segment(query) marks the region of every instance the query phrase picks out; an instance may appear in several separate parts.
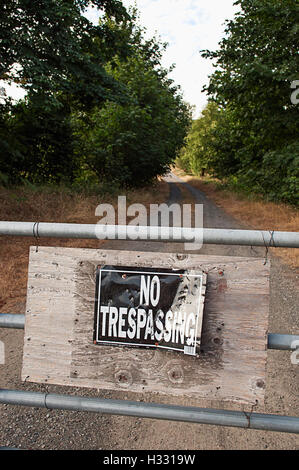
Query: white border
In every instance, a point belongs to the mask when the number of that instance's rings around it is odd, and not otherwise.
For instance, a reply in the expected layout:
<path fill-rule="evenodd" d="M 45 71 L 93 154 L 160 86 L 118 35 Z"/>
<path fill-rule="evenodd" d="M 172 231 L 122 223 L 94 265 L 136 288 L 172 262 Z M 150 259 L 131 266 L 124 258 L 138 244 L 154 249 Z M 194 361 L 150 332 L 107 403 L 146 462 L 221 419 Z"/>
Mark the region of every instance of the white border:
<path fill-rule="evenodd" d="M 200 276 L 199 274 L 197 275 L 192 274 L 188 275 L 189 274 L 170 273 L 165 273 L 159 272 L 161 273 L 153 272 L 149 272 L 135 271 L 117 270 L 105 269 L 101 269 L 101 271 L 106 272 L 120 272 L 127 273 L 140 274 L 144 274 L 165 275 L 169 275 L 191 277 L 201 277 L 202 279 L 202 273 Z M 163 269 L 162 267 L 161 269 Z"/>
<path fill-rule="evenodd" d="M 99 279 L 98 286 L 98 297 L 97 302 L 98 300 L 97 317 L 97 321 L 96 338 L 97 344 L 99 344 L 101 343 L 98 343 L 99 329 L 99 314 L 100 306 L 101 290 L 100 291 L 101 283 L 101 276 L 102 270 L 100 269 Z"/>
<path fill-rule="evenodd" d="M 182 277 L 200 277 L 200 284 L 198 304 L 198 309 L 196 315 L 196 329 L 194 339 L 193 356 L 196 356 L 196 344 L 198 328 L 199 311 L 201 303 L 202 288 L 203 280 L 203 274 L 194 275 L 190 274 L 170 273 L 156 272 L 130 271 L 124 270 L 106 269 L 100 269 L 99 281 L 98 286 L 98 300 L 97 319 L 96 340 L 96 344 L 108 344 L 112 346 L 116 345 L 119 346 L 142 347 L 172 350 L 182 352 L 184 353 L 184 348 L 174 348 L 170 347 L 151 344 L 130 343 L 111 341 L 98 340 L 99 332 L 99 315 L 101 292 L 101 272 L 118 272 L 133 274 L 146 274 L 163 275 L 167 276 L 170 275 Z"/>

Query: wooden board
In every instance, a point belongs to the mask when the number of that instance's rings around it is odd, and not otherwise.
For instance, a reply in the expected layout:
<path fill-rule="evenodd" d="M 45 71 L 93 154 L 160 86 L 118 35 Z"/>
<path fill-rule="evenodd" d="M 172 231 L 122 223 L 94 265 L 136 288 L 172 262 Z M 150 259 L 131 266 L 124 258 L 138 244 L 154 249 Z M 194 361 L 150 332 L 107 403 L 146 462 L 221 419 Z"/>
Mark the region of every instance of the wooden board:
<path fill-rule="evenodd" d="M 111 390 L 128 390 L 145 394 L 149 392 L 194 398 L 206 398 L 252 404 L 264 402 L 269 303 L 269 265 L 264 266 L 264 259 L 227 257 L 188 254 L 150 253 L 63 248 L 39 247 L 38 253 L 33 246 L 30 251 L 22 376 L 24 381 Z M 98 265 L 102 264 L 120 266 L 137 266 L 180 269 L 199 269 L 207 273 L 207 284 L 202 333 L 200 357 L 193 357 L 170 351 L 100 346 L 93 344 L 95 273 Z"/>

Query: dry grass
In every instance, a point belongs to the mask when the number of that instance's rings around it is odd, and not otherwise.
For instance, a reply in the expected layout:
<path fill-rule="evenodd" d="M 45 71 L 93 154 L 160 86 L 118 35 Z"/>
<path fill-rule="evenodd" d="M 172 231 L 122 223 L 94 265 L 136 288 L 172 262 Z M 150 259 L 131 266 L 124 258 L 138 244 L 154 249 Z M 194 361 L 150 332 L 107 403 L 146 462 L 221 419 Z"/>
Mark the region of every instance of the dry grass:
<path fill-rule="evenodd" d="M 219 207 L 239 221 L 245 226 L 250 229 L 271 230 L 297 232 L 299 231 L 299 210 L 285 204 L 280 204 L 264 201 L 260 198 L 255 200 L 227 190 L 221 189 L 217 185 L 215 179 L 214 183 L 210 178 L 203 178 L 187 175 L 180 169 L 175 169 L 176 174 L 185 181 L 204 192 Z M 299 249 L 291 249 L 277 248 L 271 252 L 280 257 L 291 266 L 297 268 L 299 267 Z"/>
<path fill-rule="evenodd" d="M 71 223 L 94 224 L 98 222 L 99 218 L 95 216 L 95 208 L 102 203 L 112 203 L 117 211 L 117 197 L 79 194 L 62 189 L 51 190 L 44 188 L 38 189 L 23 188 L 9 189 L 0 188 L 0 220 L 15 221 L 29 221 Z M 35 245 L 35 238 L 15 237 L 0 237 L 0 268 L 1 272 L 0 283 L 0 311 L 8 313 L 16 313 L 23 310 L 26 296 L 29 246 Z M 167 199 L 169 191 L 167 183 L 159 181 L 152 187 L 121 194 L 127 196 L 127 204 L 142 203 L 147 207 L 152 203 L 162 203 Z M 44 239 L 39 240 L 39 245 L 91 248 L 98 248 L 104 245 L 106 241 L 94 240 Z"/>
<path fill-rule="evenodd" d="M 36 190 L 28 188 L 6 189 L 0 188 L 0 220 L 78 223 L 97 223 L 98 219 L 95 215 L 95 209 L 99 203 L 112 203 L 117 211 L 117 196 L 89 196 L 82 194 L 73 193 L 64 189 L 51 190 L 47 189 Z M 249 228 L 271 230 L 299 231 L 299 211 L 285 205 L 248 200 L 228 191 L 219 190 L 215 184 L 180 173 L 179 176 L 204 192 L 219 206 Z M 4 312 L 17 312 L 23 310 L 26 296 L 28 260 L 29 247 L 35 244 L 35 238 L 13 237 L 0 237 L 0 309 Z M 142 203 L 148 208 L 151 203 L 162 203 L 168 198 L 169 190 L 168 183 L 159 180 L 154 186 L 136 191 L 127 192 L 127 204 Z M 95 240 L 41 239 L 39 245 L 91 248 L 98 248 L 104 245 L 105 241 Z M 299 250 L 287 249 L 276 249 L 275 253 L 293 266 L 299 267 Z M 183 189 L 184 202 L 191 195 Z"/>

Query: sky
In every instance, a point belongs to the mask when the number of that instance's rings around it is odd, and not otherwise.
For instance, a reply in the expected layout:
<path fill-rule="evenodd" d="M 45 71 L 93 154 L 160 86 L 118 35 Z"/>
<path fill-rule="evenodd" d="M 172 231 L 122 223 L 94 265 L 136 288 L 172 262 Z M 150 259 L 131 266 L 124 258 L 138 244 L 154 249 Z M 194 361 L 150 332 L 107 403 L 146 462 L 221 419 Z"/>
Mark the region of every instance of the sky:
<path fill-rule="evenodd" d="M 140 14 L 141 25 L 147 28 L 149 37 L 157 32 L 163 41 L 168 42 L 169 46 L 164 55 L 163 64 L 166 68 L 175 63 L 176 68 L 170 75 L 177 85 L 181 85 L 185 100 L 195 107 L 194 117 L 198 117 L 207 102 L 207 96 L 202 91 L 203 86 L 209 83 L 208 76 L 214 71 L 211 61 L 202 58 L 199 51 L 205 49 L 216 50 L 219 42 L 224 37 L 225 19 L 232 19 L 237 11 L 237 7 L 233 5 L 235 0 L 136 0 L 136 4 Z M 123 4 L 127 7 L 135 5 L 135 0 L 123 0 Z M 95 20 L 96 14 L 91 12 L 89 17 Z"/>
<path fill-rule="evenodd" d="M 164 55 L 162 64 L 166 67 L 175 64 L 175 69 L 170 75 L 177 85 L 181 86 L 185 100 L 195 107 L 194 118 L 198 117 L 207 102 L 207 96 L 202 91 L 203 86 L 208 84 L 208 77 L 213 71 L 211 60 L 203 59 L 200 55 L 200 50 L 205 49 L 215 50 L 224 34 L 225 20 L 233 18 L 237 8 L 233 4 L 235 0 L 123 0 L 123 4 L 127 7 L 132 6 L 136 3 L 140 16 L 141 25 L 147 28 L 147 33 L 149 37 L 156 34 L 161 37 L 162 41 L 170 44 Z M 23 97 L 22 90 L 15 86 L 6 91 L 15 98 Z M 96 23 L 100 14 L 94 9 L 89 9 L 86 15 L 90 20 Z"/>

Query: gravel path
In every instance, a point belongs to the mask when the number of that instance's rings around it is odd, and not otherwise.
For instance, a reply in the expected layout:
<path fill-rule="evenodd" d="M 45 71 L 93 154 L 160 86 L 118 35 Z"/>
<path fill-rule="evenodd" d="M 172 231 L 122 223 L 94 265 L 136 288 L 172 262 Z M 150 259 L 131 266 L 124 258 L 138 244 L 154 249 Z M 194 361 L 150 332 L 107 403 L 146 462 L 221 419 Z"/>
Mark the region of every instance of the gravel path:
<path fill-rule="evenodd" d="M 88 413 L 71 412 L 0 405 L 0 446 L 16 447 L 27 449 L 148 449 L 156 450 L 231 449 L 299 449 L 299 439 L 297 435 L 181 423 L 125 417 L 99 415 Z M 174 400 L 174 398 L 138 395 L 134 394 L 77 389 L 68 387 L 50 386 L 46 388 L 41 385 L 20 382 L 23 340 L 23 330 L 0 330 L 0 340 L 5 343 L 6 357 L 6 365 L 0 365 L 0 384 L 1 388 L 83 395 L 93 397 L 116 398 L 230 409 L 240 409 L 240 405 L 218 402 Z M 265 408 L 258 407 L 255 411 L 278 414 L 299 416 L 299 366 L 291 365 L 290 352 L 268 351 Z M 269 332 L 282 333 L 298 334 L 298 308 L 299 302 L 298 273 L 272 258 L 271 281 L 270 320 Z M 182 201 L 182 193 L 180 188 L 187 188 L 196 202 L 204 204 L 204 226 L 213 228 L 242 228 L 237 222 L 220 209 L 201 192 L 173 175 L 169 175 L 170 193 L 168 204 Z M 181 244 L 150 242 L 107 241 L 102 248 L 168 252 L 180 252 L 184 249 Z M 199 253 L 239 256 L 265 256 L 265 250 L 247 247 L 205 246 Z M 25 304 L 14 304 L 13 313 L 25 313 Z"/>

